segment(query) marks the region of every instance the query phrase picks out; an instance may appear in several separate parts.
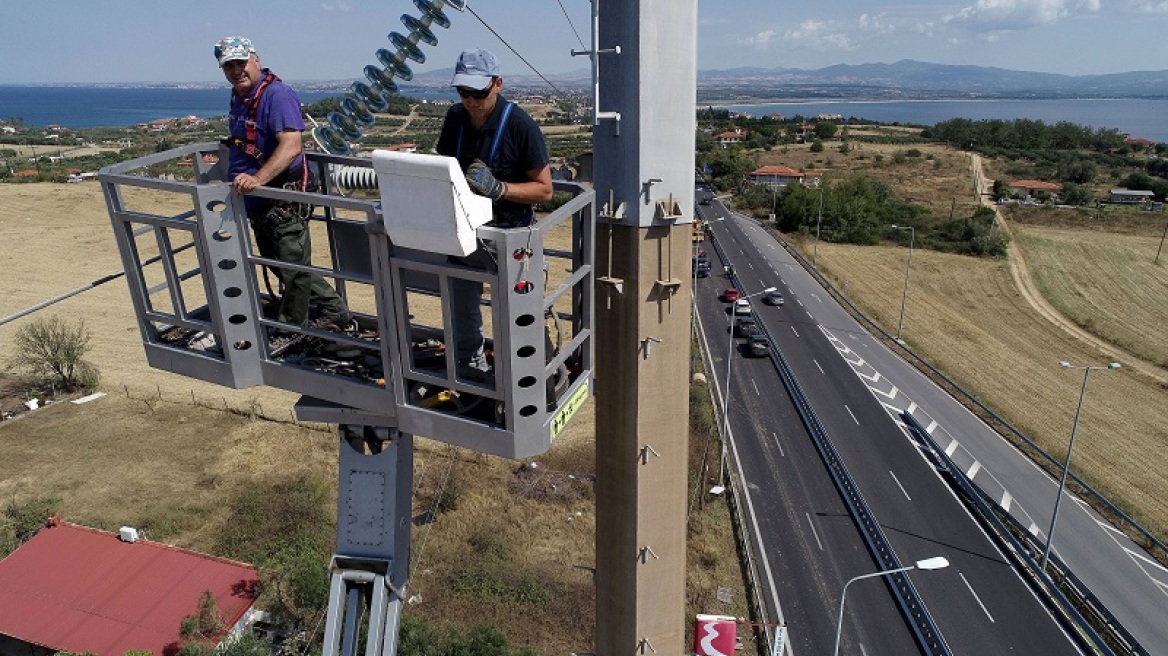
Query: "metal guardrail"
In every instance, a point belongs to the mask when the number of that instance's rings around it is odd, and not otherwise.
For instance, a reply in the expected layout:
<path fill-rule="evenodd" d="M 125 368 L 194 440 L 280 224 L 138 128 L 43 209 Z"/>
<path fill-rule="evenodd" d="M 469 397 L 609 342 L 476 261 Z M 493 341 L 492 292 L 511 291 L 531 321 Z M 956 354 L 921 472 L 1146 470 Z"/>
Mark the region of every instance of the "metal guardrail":
<path fill-rule="evenodd" d="M 998 540 L 1004 551 L 1022 569 L 1051 610 L 1073 629 L 1070 633 L 1090 652 L 1109 655 L 1121 654 L 1144 655 L 1149 653 L 1140 646 L 1138 642 L 1066 567 L 1056 555 L 1050 555 L 1050 561 L 1075 591 L 1075 599 L 1070 599 L 1056 582 L 1040 566 L 1034 555 L 1042 553 L 1044 545 L 1028 537 L 1018 538 L 1032 535 L 1019 522 L 986 496 L 951 459 L 926 430 L 910 413 L 902 412 L 901 417 L 912 432 L 919 437 L 946 466 L 945 473 L 974 512 L 975 516 L 989 529 L 989 533 Z M 1089 608 L 1093 617 L 1091 622 L 1080 612 L 1079 608 Z M 1107 630 L 1101 633 L 1094 627 L 1102 625 Z M 1119 646 L 1121 651 L 1115 651 L 1114 646 Z"/>
<path fill-rule="evenodd" d="M 760 325 L 761 329 L 771 342 L 770 357 L 795 405 L 805 427 L 812 436 L 815 445 L 862 536 L 870 553 L 885 570 L 896 569 L 902 565 L 843 462 L 839 457 L 828 435 L 794 375 L 766 329 Z M 919 647 L 927 654 L 952 654 L 910 579 L 902 572 L 885 577 L 901 612 L 908 622 Z M 715 237 L 709 239 L 724 265 L 728 260 Z M 731 275 L 731 280 L 738 286 L 737 275 Z"/>
<path fill-rule="evenodd" d="M 1062 463 L 1040 447 L 1032 440 L 923 358 L 904 345 L 895 342 L 895 338 L 865 314 L 837 289 L 794 248 L 778 234 L 768 228 L 768 230 L 779 242 L 803 267 L 810 274 L 842 304 L 846 305 L 851 313 L 889 340 L 898 345 L 906 355 L 926 369 L 950 390 L 963 398 L 1016 438 L 1048 464 L 1061 471 Z M 1158 551 L 1158 560 L 1168 564 L 1168 546 L 1112 502 L 1073 472 L 1068 472 L 1069 479 L 1082 490 L 1081 496 L 1090 497 L 1092 505 L 1105 511 L 1137 535 L 1132 538 L 1142 538 L 1144 547 L 1151 552 Z"/>
<path fill-rule="evenodd" d="M 1029 534 L 1021 524 L 961 472 L 953 477 L 963 497 L 969 499 L 975 514 L 998 540 L 1006 542 L 1006 552 L 1030 575 L 1032 582 L 1045 597 L 1046 603 L 1067 621 L 1075 623 L 1072 633 L 1081 638 L 1080 631 L 1086 631 L 1092 636 L 1091 649 L 1101 645 L 1099 653 L 1144 654 L 1148 653 L 1096 596 L 1052 553 L 1050 562 L 1055 563 L 1065 584 L 1061 587 L 1037 566 L 1030 553 L 1041 552 L 1042 545 L 1037 546 L 1029 539 L 1025 545 L 1015 536 Z M 910 349 L 898 343 L 904 352 L 1021 440 L 1030 448 L 1056 466 L 1060 464 L 1027 437 Z M 872 328 L 894 343 L 893 337 L 846 298 L 790 244 L 772 231 L 778 242 L 828 291 Z M 1070 472 L 1071 477 L 1097 501 L 1168 555 L 1168 548 L 1142 527 L 1078 477 Z M 912 418 L 914 429 L 926 437 L 928 444 L 951 472 L 961 470 Z M 1077 608 L 1088 608 L 1094 621 L 1089 623 Z M 1063 587 L 1076 598 L 1068 600 Z M 1104 627 L 1102 634 L 1091 627 Z M 956 482 L 959 476 L 964 485 Z"/>

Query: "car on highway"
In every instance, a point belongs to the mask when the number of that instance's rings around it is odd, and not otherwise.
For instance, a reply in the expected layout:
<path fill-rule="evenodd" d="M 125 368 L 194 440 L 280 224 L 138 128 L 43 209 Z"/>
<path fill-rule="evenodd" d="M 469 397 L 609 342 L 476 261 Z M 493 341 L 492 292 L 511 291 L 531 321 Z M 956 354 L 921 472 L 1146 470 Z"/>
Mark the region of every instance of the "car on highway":
<path fill-rule="evenodd" d="M 777 291 L 772 291 L 764 295 L 762 300 L 765 304 L 773 306 L 782 306 L 785 302 L 782 294 Z"/>
<path fill-rule="evenodd" d="M 737 319 L 734 324 L 733 331 L 735 337 L 744 337 L 748 338 L 755 334 L 762 334 L 758 326 L 756 321 L 753 316 L 744 316 Z"/>
<path fill-rule="evenodd" d="M 711 270 L 711 265 L 708 259 L 700 258 L 694 258 L 693 265 L 693 272 L 696 277 L 700 278 L 709 277 Z"/>
<path fill-rule="evenodd" d="M 722 294 L 722 299 L 726 302 L 733 302 L 739 300 L 740 296 L 739 292 L 736 288 L 730 287 L 732 288 L 726 288 Z"/>
<path fill-rule="evenodd" d="M 749 335 L 746 345 L 746 354 L 755 357 L 764 357 L 769 354 L 770 348 L 770 340 L 760 331 Z"/>
<path fill-rule="evenodd" d="M 734 302 L 733 310 L 733 314 L 737 316 L 748 315 L 752 314 L 752 308 L 749 300 L 740 298 Z"/>

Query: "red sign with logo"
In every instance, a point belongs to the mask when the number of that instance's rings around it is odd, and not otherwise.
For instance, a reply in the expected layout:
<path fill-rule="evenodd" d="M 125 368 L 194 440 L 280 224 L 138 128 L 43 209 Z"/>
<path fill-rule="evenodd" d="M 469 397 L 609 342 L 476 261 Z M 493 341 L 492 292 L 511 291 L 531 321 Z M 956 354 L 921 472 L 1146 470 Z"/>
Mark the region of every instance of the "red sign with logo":
<path fill-rule="evenodd" d="M 694 652 L 699 656 L 731 656 L 735 653 L 736 642 L 736 618 L 727 616 L 707 615 L 700 614 L 696 616 L 694 639 Z"/>

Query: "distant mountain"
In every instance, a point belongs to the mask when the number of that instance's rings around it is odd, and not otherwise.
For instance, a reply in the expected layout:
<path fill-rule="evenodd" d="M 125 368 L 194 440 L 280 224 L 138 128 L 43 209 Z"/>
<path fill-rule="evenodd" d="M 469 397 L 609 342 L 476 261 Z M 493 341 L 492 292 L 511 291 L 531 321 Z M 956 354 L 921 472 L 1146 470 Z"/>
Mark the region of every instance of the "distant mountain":
<path fill-rule="evenodd" d="M 902 99 L 971 98 L 1168 98 L 1168 70 L 1077 76 L 1012 70 L 993 67 L 935 64 L 904 59 L 894 63 L 871 63 L 855 65 L 836 65 L 815 69 L 745 67 L 731 69 L 698 71 L 698 102 L 833 98 Z M 584 92 L 590 86 L 590 70 L 581 69 L 567 73 L 547 76 L 552 83 L 566 92 Z M 438 70 L 418 75 L 402 89 L 444 87 L 449 84 L 450 71 Z M 507 86 L 528 90 L 547 90 L 547 84 L 536 75 L 506 75 Z"/>
<path fill-rule="evenodd" d="M 1156 98 L 1168 97 L 1168 71 L 1142 71 L 1100 75 L 1073 76 L 966 65 L 945 65 L 903 60 L 892 64 L 874 63 L 855 65 L 836 65 L 814 70 L 777 68 L 744 68 L 698 72 L 698 99 L 731 96 L 735 98 L 813 98 L 817 97 L 928 98 L 1042 98 L 1127 97 Z"/>

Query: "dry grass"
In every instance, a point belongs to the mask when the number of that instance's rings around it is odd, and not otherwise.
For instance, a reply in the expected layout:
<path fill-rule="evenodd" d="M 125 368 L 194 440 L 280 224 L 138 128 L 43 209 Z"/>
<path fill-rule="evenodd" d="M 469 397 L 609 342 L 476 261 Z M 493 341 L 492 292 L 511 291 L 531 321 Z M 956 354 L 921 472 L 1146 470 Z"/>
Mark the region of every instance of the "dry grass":
<path fill-rule="evenodd" d="M 336 476 L 336 437 L 332 431 L 292 424 L 290 410 L 298 395 L 268 388 L 229 390 L 147 367 L 124 281 L 119 279 L 81 294 L 39 313 L 0 327 L 0 360 L 8 355 L 12 334 L 37 316 L 55 313 L 70 318 L 84 318 L 94 337 L 90 358 L 102 370 L 105 398 L 83 405 L 58 404 L 0 425 L 0 502 L 58 496 L 64 519 L 109 530 L 130 524 L 144 529 L 146 537 L 212 552 L 232 494 L 250 480 L 278 481 L 309 477 L 331 482 Z M 571 565 L 593 565 L 594 503 L 588 483 L 567 479 L 567 474 L 594 471 L 594 405 L 587 404 L 535 469 L 518 470 L 518 463 L 479 455 L 420 438 L 416 447 L 414 515 L 434 510 L 436 499 L 457 500 L 454 508 L 441 512 L 435 522 L 414 528 L 411 594 L 421 597 L 407 612 L 466 629 L 488 619 L 500 625 L 513 644 L 529 644 L 544 654 L 591 651 L 595 597 L 588 573 Z M 0 302 L 3 317 L 122 268 L 98 184 L 45 184 L 0 186 L 0 236 L 19 247 L 0 250 L 6 293 Z M 699 518 L 697 597 L 707 599 L 710 586 L 730 588 L 736 603 L 727 612 L 741 615 L 743 593 L 725 504 L 710 504 Z M 555 261 L 549 274 L 553 286 L 566 275 Z M 155 207 L 177 200 L 155 197 L 138 201 Z M 285 421 L 281 423 L 247 418 L 249 412 Z M 559 229 L 549 240 L 563 248 L 565 237 Z M 333 498 L 327 514 L 336 514 Z M 223 412 L 225 405 L 242 414 Z"/>
<path fill-rule="evenodd" d="M 858 174 L 886 183 L 897 191 L 898 195 L 927 208 L 937 217 L 970 216 L 978 206 L 969 175 L 969 155 L 935 144 L 889 144 L 867 143 L 853 139 L 849 141 L 850 153 L 839 153 L 841 142 L 837 140 L 825 142 L 825 151 L 813 153 L 808 144 L 781 146 L 769 151 L 752 152 L 759 165 L 783 165 L 797 170 L 823 172 L 827 181 L 840 180 Z M 903 133 L 905 129 L 887 128 L 867 128 L 851 132 L 856 136 L 868 133 L 892 134 Z M 905 157 L 899 162 L 895 161 L 898 153 L 902 155 L 915 148 L 921 156 Z M 919 130 L 908 130 L 908 134 L 919 134 Z"/>
<path fill-rule="evenodd" d="M 1061 458 L 1069 434 L 1082 376 L 1058 367 L 1056 362 L 1101 363 L 1105 361 L 1094 349 L 1069 337 L 1033 312 L 1015 289 L 1005 263 L 918 250 L 913 254 L 913 268 L 904 323 L 904 336 L 910 346 L 1037 442 L 1045 450 Z M 1164 421 L 1164 408 L 1168 407 L 1168 390 L 1134 371 L 1125 369 L 1093 376 L 1079 426 L 1074 467 L 1077 473 L 1163 538 L 1168 532 L 1168 462 L 1159 456 L 1168 445 L 1168 425 Z M 898 321 L 906 250 L 892 247 L 860 247 L 819 243 L 818 262 L 838 286 L 847 281 L 848 296 L 881 325 L 894 333 Z M 1033 263 L 1040 253 L 1028 249 L 1025 256 Z M 1088 285 L 1091 290 L 1105 288 L 1101 279 Z M 1100 271 L 1109 267 L 1091 265 L 1083 270 Z"/>

